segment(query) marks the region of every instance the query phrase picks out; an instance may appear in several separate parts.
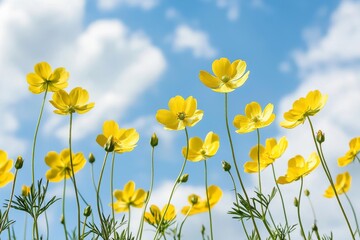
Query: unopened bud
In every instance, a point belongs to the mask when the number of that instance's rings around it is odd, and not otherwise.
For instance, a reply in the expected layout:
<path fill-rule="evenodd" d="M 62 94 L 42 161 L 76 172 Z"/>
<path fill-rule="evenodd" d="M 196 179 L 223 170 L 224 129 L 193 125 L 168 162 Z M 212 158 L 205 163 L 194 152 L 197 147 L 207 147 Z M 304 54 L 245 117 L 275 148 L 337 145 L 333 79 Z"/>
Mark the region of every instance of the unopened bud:
<path fill-rule="evenodd" d="M 89 163 L 91 163 L 91 164 L 95 162 L 95 157 L 92 152 L 91 154 L 90 152 L 88 159 Z"/>
<path fill-rule="evenodd" d="M 61 215 L 60 222 L 61 224 L 65 224 L 65 219 L 63 215 Z"/>
<path fill-rule="evenodd" d="M 108 152 L 113 152 L 115 148 L 115 143 L 113 141 L 113 136 L 110 136 L 107 141 L 104 147 L 105 151 Z"/>
<path fill-rule="evenodd" d="M 297 198 L 295 196 L 294 201 L 294 206 L 297 207 L 299 206 L 299 202 Z"/>
<path fill-rule="evenodd" d="M 316 139 L 319 144 L 320 142 L 320 144 L 324 142 L 325 140 L 325 135 L 320 129 L 317 133 Z"/>
<path fill-rule="evenodd" d="M 310 194 L 310 192 L 307 188 L 304 192 L 305 196 L 309 196 Z"/>
<path fill-rule="evenodd" d="M 229 170 L 230 172 L 231 166 L 228 162 L 224 161 L 222 161 L 222 166 L 223 170 L 228 172 Z"/>
<path fill-rule="evenodd" d="M 180 177 L 179 182 L 184 183 L 186 183 L 188 181 L 189 175 L 190 174 L 184 174 Z"/>
<path fill-rule="evenodd" d="M 23 185 L 22 184 L 21 194 L 24 198 L 25 197 L 29 195 L 30 193 L 31 188 L 29 186 Z"/>
<path fill-rule="evenodd" d="M 15 168 L 17 169 L 21 169 L 23 165 L 23 161 L 24 162 L 22 157 L 20 156 L 18 156 L 15 164 Z"/>
<path fill-rule="evenodd" d="M 151 137 L 150 144 L 153 148 L 154 147 L 158 145 L 158 138 L 156 134 L 154 132 Z"/>
<path fill-rule="evenodd" d="M 91 215 L 92 211 L 92 209 L 90 205 L 86 206 L 86 208 L 84 209 L 84 213 L 83 213 L 85 217 L 89 217 Z"/>
<path fill-rule="evenodd" d="M 318 231 L 318 228 L 315 222 L 312 227 L 312 230 L 316 232 Z"/>
<path fill-rule="evenodd" d="M 190 201 L 192 205 L 194 205 L 198 203 L 198 196 L 194 194 L 193 194 L 189 196 L 189 201 Z"/>

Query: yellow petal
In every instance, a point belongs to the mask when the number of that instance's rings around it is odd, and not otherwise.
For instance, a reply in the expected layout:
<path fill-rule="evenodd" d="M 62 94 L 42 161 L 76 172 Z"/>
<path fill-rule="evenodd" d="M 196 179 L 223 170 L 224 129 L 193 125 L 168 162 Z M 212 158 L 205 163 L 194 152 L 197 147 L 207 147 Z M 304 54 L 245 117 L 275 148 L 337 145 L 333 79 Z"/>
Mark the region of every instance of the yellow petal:
<path fill-rule="evenodd" d="M 212 89 L 214 89 L 219 88 L 222 82 L 218 79 L 220 78 L 215 77 L 207 72 L 205 71 L 200 71 L 199 76 L 200 81 L 206 86 Z"/>
<path fill-rule="evenodd" d="M 212 70 L 214 73 L 218 78 L 223 78 L 221 77 L 226 76 L 230 77 L 231 75 L 231 65 L 230 61 L 226 58 L 221 58 L 214 61 L 213 60 L 212 66 Z"/>
<path fill-rule="evenodd" d="M 108 120 L 104 122 L 103 127 L 103 135 L 107 138 L 109 138 L 111 136 L 118 138 L 119 136 L 119 125 L 113 120 Z"/>
<path fill-rule="evenodd" d="M 52 74 L 52 70 L 50 65 L 46 62 L 40 62 L 34 66 L 35 73 L 41 77 L 46 80 L 49 79 L 50 75 Z"/>

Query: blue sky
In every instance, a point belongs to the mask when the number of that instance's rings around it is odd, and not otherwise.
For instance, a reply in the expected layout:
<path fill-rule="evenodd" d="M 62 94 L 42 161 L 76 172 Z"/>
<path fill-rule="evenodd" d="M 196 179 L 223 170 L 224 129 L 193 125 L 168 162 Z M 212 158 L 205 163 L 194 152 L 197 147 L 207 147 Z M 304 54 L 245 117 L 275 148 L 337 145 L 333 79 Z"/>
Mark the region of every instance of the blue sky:
<path fill-rule="evenodd" d="M 95 166 L 98 172 L 105 152 L 94 142 L 104 120 L 114 119 L 123 127 L 136 127 L 141 136 L 138 146 L 134 152 L 117 156 L 117 174 L 114 187 L 121 188 L 131 178 L 141 187 L 147 189 L 149 180 L 150 155 L 149 138 L 154 131 L 159 135 L 160 143 L 156 151 L 156 177 L 154 197 L 152 203 L 163 204 L 182 162 L 181 149 L 185 144 L 184 133 L 164 131 L 154 118 L 157 109 L 166 108 L 168 100 L 175 95 L 194 96 L 198 101 L 198 107 L 205 112 L 204 118 L 196 127 L 189 129 L 190 136 L 204 137 L 209 130 L 220 134 L 221 147 L 217 155 L 209 161 L 210 183 L 223 187 L 224 195 L 221 205 L 213 210 L 218 222 L 214 235 L 221 236 L 223 228 L 227 227 L 225 239 L 241 234 L 238 223 L 225 214 L 233 201 L 229 178 L 221 169 L 221 160 L 231 160 L 225 130 L 223 115 L 223 95 L 211 91 L 198 80 L 199 70 L 211 71 L 212 60 L 222 57 L 245 60 L 251 73 L 245 85 L 229 95 L 229 116 L 231 120 L 237 114 L 242 114 L 247 103 L 257 101 L 263 106 L 270 102 L 275 105 L 276 121 L 269 127 L 261 130 L 262 138 L 288 136 L 290 148 L 278 164 L 278 176 L 285 172 L 287 159 L 299 153 L 307 156 L 314 150 L 305 125 L 293 130 L 285 131 L 278 126 L 284 112 L 289 109 L 293 101 L 315 88 L 329 95 L 329 102 L 314 123 L 327 133 L 326 148 L 334 175 L 346 170 L 337 168 L 336 159 L 346 151 L 350 139 L 358 135 L 360 128 L 358 107 L 356 103 L 360 101 L 360 18 L 360 0 L 329 1 L 263 1 L 209 0 L 187 1 L 143 0 L 108 0 L 22 1 L 1 0 L 0 5 L 0 74 L 0 110 L 3 115 L 0 130 L 0 149 L 6 150 L 13 159 L 20 154 L 27 160 L 16 189 L 30 182 L 30 158 L 32 137 L 41 101 L 41 96 L 31 94 L 27 89 L 26 76 L 37 62 L 48 61 L 53 67 L 64 66 L 70 72 L 69 89 L 79 85 L 89 90 L 91 100 L 96 103 L 95 109 L 84 115 L 75 116 L 74 129 L 74 151 L 82 151 L 86 156 L 92 151 L 97 158 Z M 42 159 L 49 150 L 60 151 L 67 146 L 68 118 L 52 114 L 52 106 L 47 104 L 38 142 L 37 159 L 37 173 L 40 179 L 48 169 Z M 328 185 L 320 170 L 306 178 L 305 185 L 314 192 L 314 201 L 318 208 L 319 224 L 326 234 L 331 229 L 340 236 L 347 233 L 342 219 L 336 219 L 340 212 L 329 213 L 323 206 L 323 202 L 337 210 L 335 201 L 324 199 L 320 196 Z M 175 201 L 179 209 L 186 201 L 187 194 L 203 191 L 203 164 L 189 163 L 186 170 L 190 175 L 190 181 L 181 188 Z M 248 151 L 256 142 L 256 134 L 237 135 L 233 132 L 239 165 L 248 160 Z M 78 175 L 79 182 L 90 199 L 94 194 L 85 187 L 89 180 L 90 169 L 88 164 Z M 298 190 L 297 184 L 284 187 L 290 205 Z M 206 215 L 188 219 L 200 229 L 201 223 L 207 223 Z M 250 190 L 256 185 L 256 176 L 244 176 Z M 49 213 L 52 223 L 57 224 L 60 212 L 55 210 Z M 10 185 L 0 191 L 1 199 L 7 198 L 10 190 Z M 191 238 L 198 238 L 195 232 L 185 226 L 185 234 Z M 53 193 L 61 193 L 62 183 L 51 185 Z M 312 221 L 311 216 L 304 216 L 309 229 Z M 358 193 L 350 191 L 349 195 L 354 199 L 360 197 Z M 104 186 L 104 198 L 109 195 L 105 179 Z M 354 169 L 346 168 L 351 173 L 358 173 L 357 164 Z M 359 181 L 359 176 L 353 176 L 354 183 Z M 269 189 L 274 185 L 270 182 L 265 182 Z M 304 212 L 310 209 L 304 204 Z M 75 204 L 70 199 L 69 207 Z M 264 178 L 269 177 L 265 171 Z"/>

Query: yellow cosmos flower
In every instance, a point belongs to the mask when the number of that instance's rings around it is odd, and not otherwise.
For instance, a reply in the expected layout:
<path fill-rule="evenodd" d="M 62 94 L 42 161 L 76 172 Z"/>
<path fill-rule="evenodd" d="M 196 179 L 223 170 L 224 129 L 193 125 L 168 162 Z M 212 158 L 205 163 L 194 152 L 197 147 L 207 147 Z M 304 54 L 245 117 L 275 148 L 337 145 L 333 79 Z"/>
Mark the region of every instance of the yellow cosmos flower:
<path fill-rule="evenodd" d="M 163 223 L 164 227 L 166 227 L 172 224 L 173 221 L 176 217 L 176 211 L 174 205 L 170 204 L 167 211 L 165 217 L 164 214 L 165 210 L 167 205 L 164 206 L 161 211 L 160 211 L 159 207 L 155 205 L 151 205 L 150 210 L 150 212 L 146 212 L 144 216 L 145 221 L 151 225 L 157 228 L 159 225 L 162 217 L 163 219 Z"/>
<path fill-rule="evenodd" d="M 87 91 L 81 87 L 77 87 L 72 90 L 71 90 L 69 94 L 64 90 L 60 90 L 54 93 L 50 102 L 55 108 L 58 108 L 53 112 L 61 115 L 65 115 L 75 113 L 81 114 L 85 113 L 89 111 L 94 107 L 95 103 L 87 103 L 89 99 L 89 95 Z"/>
<path fill-rule="evenodd" d="M 197 110 L 197 102 L 194 97 L 190 96 L 185 100 L 182 96 L 175 96 L 168 101 L 169 110 L 163 109 L 158 110 L 156 114 L 156 118 L 159 123 L 163 124 L 165 129 L 170 130 L 181 130 L 188 126 L 188 127 L 192 127 L 202 119 L 203 115 L 203 110 Z"/>
<path fill-rule="evenodd" d="M 219 136 L 213 132 L 209 132 L 206 137 L 204 143 L 201 138 L 198 137 L 194 137 L 189 140 L 189 146 L 188 157 L 187 159 L 191 161 L 196 162 L 207 159 L 214 156 L 217 152 L 219 148 L 220 145 L 219 140 Z M 183 146 L 182 153 L 186 157 L 187 148 Z"/>
<path fill-rule="evenodd" d="M 202 199 L 201 197 L 195 194 L 191 194 L 188 198 L 188 202 L 190 203 L 190 206 L 187 206 L 183 207 L 181 211 L 184 215 L 188 214 L 189 216 L 192 215 L 200 213 L 207 212 L 209 207 L 208 206 L 206 197 Z M 208 193 L 210 208 L 211 208 L 219 202 L 222 196 L 222 191 L 219 187 L 215 185 L 212 185 L 208 187 Z"/>
<path fill-rule="evenodd" d="M 337 175 L 335 186 L 336 191 L 338 195 L 341 194 L 348 192 L 351 186 L 351 176 L 348 171 Z M 325 190 L 324 196 L 328 198 L 331 198 L 335 196 L 335 193 L 332 187 L 333 186 L 329 186 L 326 191 Z"/>
<path fill-rule="evenodd" d="M 292 158 L 288 161 L 288 168 L 287 172 L 284 176 L 280 176 L 277 181 L 280 184 L 285 184 L 290 183 L 299 179 L 299 178 L 307 175 L 312 171 L 319 165 L 320 161 L 320 159 L 318 155 L 314 152 L 309 157 L 307 161 L 300 155 L 298 155 Z"/>
<path fill-rule="evenodd" d="M 22 185 L 21 191 L 21 195 L 25 197 L 29 195 L 31 190 L 30 186 L 24 185 Z"/>
<path fill-rule="evenodd" d="M 67 149 L 62 150 L 59 155 L 56 151 L 49 151 L 45 157 L 45 162 L 50 168 L 46 173 L 46 178 L 51 182 L 58 182 L 64 180 L 64 178 L 68 179 L 72 174 L 70 158 L 70 151 L 67 147 Z M 75 174 L 82 169 L 86 163 L 86 159 L 83 154 L 84 153 L 78 152 L 80 153 L 72 153 L 73 170 Z"/>
<path fill-rule="evenodd" d="M 113 205 L 115 212 L 125 212 L 129 210 L 130 206 L 136 207 L 137 208 L 141 208 L 143 205 L 145 201 L 147 195 L 145 191 L 143 189 L 139 189 L 135 190 L 135 183 L 132 181 L 130 181 L 124 185 L 124 190 L 116 190 L 112 193 L 117 200 Z"/>
<path fill-rule="evenodd" d="M 6 185 L 14 179 L 14 174 L 11 172 L 10 171 L 12 168 L 13 164 L 13 160 L 9 159 L 8 160 L 8 156 L 6 152 L 2 150 L 0 150 L 0 188 L 5 186 Z"/>
<path fill-rule="evenodd" d="M 137 131 L 133 128 L 127 129 L 121 128 L 120 129 L 118 124 L 113 120 L 109 120 L 104 122 L 103 127 L 103 134 L 101 134 L 97 136 L 96 141 L 100 146 L 105 147 L 107 143 L 108 144 L 112 145 L 113 150 L 112 148 L 111 150 L 116 152 L 117 153 L 131 152 L 135 147 L 139 139 L 139 135 Z"/>
<path fill-rule="evenodd" d="M 350 140 L 349 145 L 350 148 L 342 158 L 341 156 L 338 160 L 338 166 L 342 167 L 347 165 L 353 161 L 354 161 L 355 158 L 358 158 L 357 154 L 360 152 L 360 137 L 357 137 Z"/>
<path fill-rule="evenodd" d="M 265 148 L 263 145 L 259 145 L 260 167 L 260 171 L 261 171 L 271 164 L 277 159 L 280 158 L 285 151 L 288 145 L 288 141 L 287 141 L 286 137 L 282 137 L 279 141 L 278 144 L 275 138 L 270 138 L 266 140 Z M 258 145 L 255 145 L 250 151 L 249 155 L 251 159 L 251 160 L 245 163 L 244 166 L 244 171 L 248 173 L 257 173 L 259 169 L 258 168 Z"/>
<path fill-rule="evenodd" d="M 29 90 L 33 93 L 38 94 L 47 90 L 51 92 L 55 92 L 68 86 L 68 82 L 67 81 L 69 77 L 69 73 L 67 72 L 65 68 L 61 67 L 62 68 L 56 68 L 53 72 L 50 65 L 46 62 L 40 62 L 35 65 L 34 68 L 35 73 L 31 73 L 27 74 L 27 81 L 29 85 Z"/>
<path fill-rule="evenodd" d="M 309 92 L 305 98 L 303 97 L 297 100 L 293 103 L 293 107 L 289 111 L 284 113 L 284 119 L 286 119 L 279 124 L 285 128 L 294 128 L 304 122 L 307 116 L 312 116 L 319 112 L 324 106 L 328 98 L 327 94 L 323 96 L 319 90 L 315 90 Z"/>
<path fill-rule="evenodd" d="M 275 118 L 275 114 L 273 112 L 274 107 L 273 104 L 268 104 L 264 109 L 264 111 L 261 110 L 261 107 L 259 103 L 255 102 L 250 102 L 252 103 L 247 104 L 245 108 L 245 116 L 243 115 L 236 115 L 233 121 L 233 125 L 239 129 L 235 131 L 238 133 L 247 133 L 255 130 L 256 129 L 265 127 L 269 125 L 273 122 Z"/>
<path fill-rule="evenodd" d="M 212 89 L 213 91 L 218 92 L 226 93 L 234 91 L 237 88 L 243 85 L 246 81 L 249 75 L 249 71 L 245 72 L 246 70 L 246 62 L 242 60 L 236 60 L 232 63 L 226 58 L 221 58 L 213 61 L 212 66 L 213 75 L 205 71 L 201 70 L 199 74 L 199 78 L 204 85 Z"/>

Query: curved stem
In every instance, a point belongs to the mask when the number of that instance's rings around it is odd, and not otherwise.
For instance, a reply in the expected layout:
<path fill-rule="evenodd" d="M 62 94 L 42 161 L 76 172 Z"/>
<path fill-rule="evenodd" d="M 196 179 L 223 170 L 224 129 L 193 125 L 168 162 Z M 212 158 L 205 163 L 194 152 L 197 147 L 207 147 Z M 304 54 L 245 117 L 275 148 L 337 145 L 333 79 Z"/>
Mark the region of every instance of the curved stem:
<path fill-rule="evenodd" d="M 159 233 L 160 228 L 164 220 L 164 218 L 166 215 L 167 211 L 172 199 L 174 193 L 178 185 L 181 184 L 180 179 L 182 175 L 186 165 L 188 156 L 189 148 L 189 138 L 187 128 L 185 127 L 186 143 L 186 152 L 185 156 L 181 169 L 177 178 L 176 179 L 174 184 L 168 201 L 164 212 L 159 223 L 159 225 L 155 234 L 154 239 L 154 240 L 158 238 L 157 237 Z"/>
<path fill-rule="evenodd" d="M 104 228 L 104 225 L 102 217 L 102 211 L 100 209 L 100 191 L 101 183 L 103 175 L 103 174 L 105 167 L 108 155 L 109 152 L 106 152 L 102 166 L 98 182 L 98 185 L 96 189 L 97 207 L 98 212 L 100 221 L 102 228 Z"/>
<path fill-rule="evenodd" d="M 46 211 L 44 212 L 45 216 L 46 228 L 46 237 L 47 235 L 46 239 L 48 240 L 49 238 L 49 225 Z"/>
<path fill-rule="evenodd" d="M 346 193 L 344 193 L 345 196 L 351 208 L 354 218 L 356 225 L 357 228 L 355 232 L 357 231 L 357 232 L 360 237 L 360 230 L 357 217 L 355 210 L 352 203 L 350 199 Z"/>
<path fill-rule="evenodd" d="M 301 199 L 303 184 L 303 177 L 300 178 L 301 182 L 299 194 L 298 201 L 297 211 L 298 219 L 300 227 L 302 237 L 306 240 L 306 236 L 302 223 L 300 213 L 300 207 Z"/>
<path fill-rule="evenodd" d="M 181 240 L 181 234 L 183 226 L 188 217 L 191 210 L 193 206 L 194 205 L 191 205 L 184 218 L 180 225 L 179 231 L 177 237 L 178 235 L 178 240 Z"/>
<path fill-rule="evenodd" d="M 225 118 L 226 126 L 229 142 L 230 144 L 232 157 L 234 165 L 238 178 L 240 185 L 243 191 L 247 202 L 250 204 L 250 201 L 248 196 L 244 185 L 238 168 L 236 159 L 233 145 L 230 130 L 228 120 L 228 93 L 225 93 Z M 259 238 L 261 238 L 259 231 L 256 224 L 254 216 L 252 212 L 251 207 L 249 210 L 250 214 L 254 227 L 255 230 Z"/>
<path fill-rule="evenodd" d="M 15 186 L 17 177 L 18 169 L 16 169 L 15 172 L 14 181 L 13 181 L 11 193 L 7 208 L 6 210 L 3 218 L 4 220 L 0 225 L 0 234 L 3 230 L 4 226 L 7 221 L 9 212 L 10 210 L 13 197 L 14 193 Z M 1 218 L 0 220 L 2 220 Z"/>
<path fill-rule="evenodd" d="M 91 166 L 91 175 L 93 186 L 95 190 L 96 193 L 97 191 L 97 189 L 95 181 L 94 172 L 94 168 L 92 163 Z M 103 206 L 101 200 L 102 199 L 99 199 L 100 203 L 101 210 L 103 213 Z"/>
<path fill-rule="evenodd" d="M 208 190 L 207 169 L 207 161 L 205 158 L 204 162 L 205 180 L 206 196 L 208 209 L 210 225 L 210 232 L 211 240 L 213 240 L 213 232 L 212 221 L 211 208 L 209 200 Z"/>
<path fill-rule="evenodd" d="M 130 228 L 131 214 L 131 208 L 129 205 L 128 218 L 127 233 L 127 239 L 130 239 Z"/>
<path fill-rule="evenodd" d="M 307 116 L 307 119 L 309 123 L 311 129 L 313 140 L 320 158 L 321 162 L 321 164 L 328 179 L 331 185 L 336 197 L 338 204 L 340 207 L 343 215 L 347 224 L 349 230 L 351 234 L 353 240 L 355 240 L 355 235 L 352 229 L 349 221 L 344 209 L 340 200 L 334 184 L 332 178 L 331 174 L 328 167 L 325 159 L 323 153 L 321 144 L 318 144 L 320 145 L 320 149 L 319 147 L 317 143 L 315 134 L 313 126 L 309 116 Z"/>
<path fill-rule="evenodd" d="M 82 234 L 80 238 L 80 239 L 84 239 L 86 237 L 84 237 L 86 225 L 86 222 L 88 217 L 86 215 L 83 225 Z"/>
<path fill-rule="evenodd" d="M 115 162 L 115 150 L 112 154 L 111 172 L 110 177 L 110 192 L 111 206 L 115 206 L 114 205 L 114 199 L 113 194 L 114 190 L 113 185 L 114 166 Z M 112 217 L 115 222 L 115 212 L 114 207 L 111 208 L 112 213 Z M 114 232 L 116 231 L 115 226 L 114 224 Z"/>
<path fill-rule="evenodd" d="M 65 208 L 65 204 L 66 188 L 66 174 L 64 177 L 63 197 L 62 206 L 62 222 L 64 229 L 65 236 L 66 240 L 68 240 L 67 228 L 66 225 Z"/>

